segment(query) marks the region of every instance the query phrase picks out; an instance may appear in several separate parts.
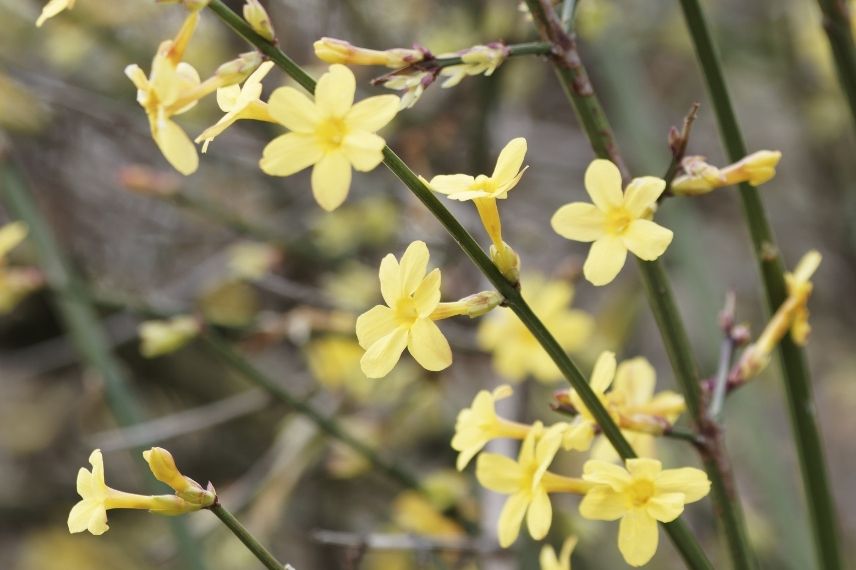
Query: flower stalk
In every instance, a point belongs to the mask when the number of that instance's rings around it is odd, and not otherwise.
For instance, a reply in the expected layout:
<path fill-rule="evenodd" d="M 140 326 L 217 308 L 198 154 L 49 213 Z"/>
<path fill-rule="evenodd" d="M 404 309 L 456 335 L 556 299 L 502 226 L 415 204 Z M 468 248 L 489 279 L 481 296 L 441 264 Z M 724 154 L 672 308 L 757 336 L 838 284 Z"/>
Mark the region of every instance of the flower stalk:
<path fill-rule="evenodd" d="M 218 502 L 209 508 L 223 523 L 252 553 L 264 566 L 270 570 L 283 570 L 288 567 L 281 563 L 235 518 L 233 514 L 226 509 Z"/>

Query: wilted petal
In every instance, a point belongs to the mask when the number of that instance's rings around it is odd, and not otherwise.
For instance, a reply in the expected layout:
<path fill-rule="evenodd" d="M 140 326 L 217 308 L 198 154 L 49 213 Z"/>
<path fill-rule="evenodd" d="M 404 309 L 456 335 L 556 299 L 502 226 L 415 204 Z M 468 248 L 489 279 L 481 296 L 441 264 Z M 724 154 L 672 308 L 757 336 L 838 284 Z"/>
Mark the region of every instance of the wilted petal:
<path fill-rule="evenodd" d="M 622 236 L 624 246 L 640 258 L 647 261 L 655 260 L 663 254 L 672 240 L 673 232 L 651 221 L 643 219 L 638 219 L 631 222 Z"/>
<path fill-rule="evenodd" d="M 601 238 L 605 235 L 606 216 L 602 211 L 592 204 L 577 202 L 565 205 L 559 208 L 551 219 L 551 225 L 555 232 L 567 239 L 584 242 L 591 242 Z"/>
<path fill-rule="evenodd" d="M 351 181 L 352 170 L 350 162 L 343 152 L 338 151 L 326 154 L 313 168 L 311 179 L 313 194 L 318 204 L 326 211 L 334 210 L 343 203 L 347 196 Z"/>
<path fill-rule="evenodd" d="M 613 281 L 625 263 L 627 250 L 620 237 L 605 236 L 596 240 L 592 245 L 583 268 L 584 275 L 589 282 L 597 286 L 605 285 Z"/>

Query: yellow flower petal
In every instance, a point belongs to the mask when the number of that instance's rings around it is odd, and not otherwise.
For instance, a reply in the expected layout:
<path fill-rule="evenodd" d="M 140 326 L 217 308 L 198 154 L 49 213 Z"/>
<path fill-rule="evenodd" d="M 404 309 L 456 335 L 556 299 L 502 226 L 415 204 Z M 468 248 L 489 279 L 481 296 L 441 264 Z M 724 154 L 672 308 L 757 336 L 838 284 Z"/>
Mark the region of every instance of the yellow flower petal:
<path fill-rule="evenodd" d="M 315 139 L 312 135 L 307 135 L 302 133 L 292 132 L 277 137 L 265 146 L 259 167 L 267 174 L 273 176 L 289 176 L 321 161 L 324 155 L 320 146 L 316 144 Z"/>
<path fill-rule="evenodd" d="M 617 208 L 623 205 L 622 183 L 620 171 L 611 161 L 603 159 L 594 159 L 585 172 L 585 187 L 593 202 L 600 210 L 607 212 L 613 208 Z"/>
<path fill-rule="evenodd" d="M 441 371 L 452 364 L 452 354 L 448 342 L 436 324 L 431 319 L 418 319 L 410 329 L 410 335 L 408 343 L 408 350 L 416 361 L 425 369 L 431 371 Z"/>
<path fill-rule="evenodd" d="M 527 512 L 527 524 L 530 534 L 534 539 L 539 540 L 543 539 L 549 531 L 552 521 L 552 504 L 546 491 L 539 489 L 533 494 L 532 499 Z"/>
<path fill-rule="evenodd" d="M 367 349 L 376 342 L 393 332 L 398 326 L 396 320 L 394 311 L 389 307 L 381 305 L 376 305 L 358 317 L 356 323 L 356 333 L 359 344 L 362 348 Z"/>
<path fill-rule="evenodd" d="M 523 474 L 518 463 L 510 458 L 494 453 L 482 453 L 477 459 L 476 476 L 480 484 L 488 489 L 499 493 L 510 494 L 517 492 L 520 488 L 521 481 Z"/>
<path fill-rule="evenodd" d="M 668 469 L 661 472 L 655 481 L 655 485 L 658 491 L 664 493 L 683 493 L 685 497 L 685 503 L 696 502 L 708 494 L 710 490 L 710 483 L 705 472 L 698 469 L 686 467 L 688 468 Z"/>
<path fill-rule="evenodd" d="M 602 394 L 608 389 L 614 378 L 616 369 L 616 362 L 615 353 L 608 351 L 604 351 L 600 355 L 595 364 L 589 384 L 594 392 L 598 394 Z"/>
<path fill-rule="evenodd" d="M 603 484 L 608 486 L 615 491 L 619 491 L 632 480 L 628 472 L 620 466 L 597 460 L 590 460 L 585 463 L 583 470 L 583 479 L 590 482 Z"/>
<path fill-rule="evenodd" d="M 555 232 L 567 239 L 584 242 L 591 242 L 601 238 L 606 234 L 606 215 L 594 205 L 577 201 L 563 206 L 556 211 L 551 220 L 551 225 Z"/>
<path fill-rule="evenodd" d="M 356 82 L 354 75 L 348 68 L 340 64 L 330 65 L 329 71 L 321 76 L 317 83 L 315 91 L 315 101 L 318 108 L 324 115 L 333 117 L 344 118 L 353 105 Z"/>
<path fill-rule="evenodd" d="M 362 131 L 373 133 L 387 125 L 396 115 L 400 106 L 400 97 L 390 94 L 370 97 L 353 105 L 345 117 L 345 121 L 349 129 L 355 131 Z"/>
<path fill-rule="evenodd" d="M 368 378 L 381 378 L 387 375 L 397 363 L 407 344 L 408 332 L 406 328 L 400 327 L 371 345 L 361 359 L 360 363 L 361 368 Z"/>
<path fill-rule="evenodd" d="M 583 268 L 584 275 L 589 282 L 597 286 L 607 285 L 617 276 L 624 264 L 626 257 L 627 249 L 621 238 L 610 236 L 603 236 L 595 241 L 592 245 Z"/>
<path fill-rule="evenodd" d="M 527 142 L 525 138 L 520 137 L 510 140 L 500 153 L 491 177 L 498 186 L 502 186 L 511 182 L 516 178 L 522 166 L 527 150 Z"/>
<path fill-rule="evenodd" d="M 434 310 L 440 302 L 441 295 L 440 290 L 441 274 L 439 269 L 435 268 L 425 277 L 417 288 L 413 293 L 413 300 L 416 306 L 418 318 L 427 318 Z"/>
<path fill-rule="evenodd" d="M 649 458 L 634 458 L 626 460 L 626 467 L 633 478 L 640 478 L 647 479 L 652 481 L 658 477 L 662 470 L 662 464 L 657 460 Z"/>
<path fill-rule="evenodd" d="M 504 505 L 498 521 L 498 533 L 499 543 L 502 548 L 506 548 L 515 542 L 519 534 L 520 527 L 528 505 L 528 497 L 526 493 L 521 492 L 510 496 Z"/>
<path fill-rule="evenodd" d="M 402 293 L 401 271 L 399 263 L 393 254 L 387 254 L 382 260 L 379 269 L 379 277 L 381 294 L 386 304 L 390 307 L 395 307 Z"/>
<path fill-rule="evenodd" d="M 617 493 L 607 486 L 598 486 L 588 491 L 579 506 L 579 513 L 585 518 L 592 520 L 601 520 L 610 521 L 619 519 L 627 513 L 627 504 L 625 498 L 621 493 Z"/>
<path fill-rule="evenodd" d="M 82 500 L 74 505 L 69 515 L 67 525 L 70 533 L 79 533 L 87 530 L 97 536 L 106 532 L 109 528 L 107 521 L 107 513 L 105 508 L 103 502 L 86 500 Z"/>
<path fill-rule="evenodd" d="M 651 221 L 643 219 L 637 219 L 631 222 L 622 236 L 624 246 L 638 257 L 644 260 L 651 261 L 656 259 L 664 253 L 673 238 L 673 232 Z"/>
<path fill-rule="evenodd" d="M 414 293 L 421 283 L 426 274 L 426 270 L 430 255 L 426 244 L 420 240 L 410 243 L 400 260 L 401 295 L 410 295 Z"/>
<path fill-rule="evenodd" d="M 238 101 L 239 97 L 241 94 L 241 86 L 234 84 L 217 89 L 216 96 L 217 103 L 220 109 L 224 112 L 228 112 L 232 110 Z"/>
<path fill-rule="evenodd" d="M 647 513 L 653 518 L 661 522 L 670 522 L 676 519 L 684 511 L 684 495 L 681 493 L 662 493 L 650 498 L 646 505 Z"/>
<path fill-rule="evenodd" d="M 658 530 L 656 521 L 652 518 L 642 509 L 633 509 L 622 518 L 619 530 L 618 543 L 619 549 L 628 564 L 635 567 L 641 566 L 649 562 L 656 552 L 658 541 Z"/>
<path fill-rule="evenodd" d="M 326 211 L 334 210 L 343 203 L 347 196 L 351 181 L 352 170 L 351 165 L 344 153 L 340 151 L 326 154 L 313 168 L 311 180 L 313 194 L 318 204 Z"/>
<path fill-rule="evenodd" d="M 622 393 L 626 399 L 626 403 L 630 405 L 641 405 L 647 403 L 653 397 L 656 381 L 656 374 L 654 369 L 644 356 L 622 361 L 617 369 L 613 386 L 614 391 Z"/>
<path fill-rule="evenodd" d="M 303 93 L 292 87 L 282 87 L 275 90 L 270 96 L 268 104 L 270 114 L 276 121 L 292 131 L 307 133 L 312 132 L 320 121 L 320 115 L 314 103 Z"/>
<path fill-rule="evenodd" d="M 168 119 L 163 119 L 153 126 L 152 135 L 159 148 L 164 156 L 176 170 L 185 175 L 193 174 L 198 167 L 198 157 L 195 145 L 177 123 Z"/>
<path fill-rule="evenodd" d="M 457 193 L 468 191 L 474 185 L 475 181 L 474 177 L 463 174 L 454 174 L 452 175 L 440 175 L 433 177 L 429 183 L 430 188 L 434 191 L 452 196 Z"/>
<path fill-rule="evenodd" d="M 664 180 L 659 178 L 647 176 L 633 179 L 626 188 L 624 200 L 624 207 L 630 215 L 637 218 L 642 216 L 649 207 L 656 203 L 657 200 L 665 189 L 666 184 Z"/>
<path fill-rule="evenodd" d="M 342 149 L 347 158 L 356 170 L 364 172 L 370 171 L 377 167 L 383 160 L 383 155 L 382 151 L 385 145 L 384 139 L 377 135 L 366 132 L 352 132 L 346 136 L 343 142 Z"/>

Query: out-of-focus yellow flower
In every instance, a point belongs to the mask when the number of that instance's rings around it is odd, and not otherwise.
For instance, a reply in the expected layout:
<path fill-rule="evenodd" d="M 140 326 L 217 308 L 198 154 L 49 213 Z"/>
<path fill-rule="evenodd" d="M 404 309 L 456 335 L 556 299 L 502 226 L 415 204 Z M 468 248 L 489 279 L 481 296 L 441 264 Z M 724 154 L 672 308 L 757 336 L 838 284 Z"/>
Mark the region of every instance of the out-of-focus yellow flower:
<path fill-rule="evenodd" d="M 375 133 L 392 120 L 399 108 L 399 97 L 392 95 L 375 96 L 354 104 L 355 80 L 353 73 L 346 66 L 335 64 L 318 80 L 314 102 L 293 87 L 283 87 L 274 91 L 269 100 L 268 110 L 274 120 L 292 131 L 276 138 L 265 147 L 259 166 L 266 174 L 277 176 L 287 176 L 314 165 L 311 184 L 316 201 L 325 210 L 332 211 L 344 201 L 350 188 L 352 168 L 364 172 L 374 169 L 383 159 L 384 139 Z"/>
<path fill-rule="evenodd" d="M 705 162 L 704 157 L 696 156 L 684 157 L 682 164 L 685 174 L 677 177 L 672 181 L 671 190 L 675 195 L 699 195 L 707 193 L 717 188 L 734 185 L 746 182 L 753 186 L 758 186 L 772 179 L 775 175 L 775 169 L 781 158 L 781 151 L 762 150 L 751 154 L 737 162 L 724 168 L 720 169 Z"/>
<path fill-rule="evenodd" d="M 503 308 L 495 311 L 481 323 L 477 335 L 477 340 L 482 349 L 493 351 L 493 364 L 497 371 L 507 379 L 518 382 L 530 374 L 541 382 L 550 383 L 562 378 L 561 372 L 530 331 L 510 309 Z M 565 351 L 576 351 L 589 339 L 595 323 L 590 315 L 583 311 L 569 308 L 574 297 L 574 289 L 568 282 L 554 280 L 546 280 L 542 275 L 533 274 L 524 276 L 521 290 L 524 298 L 538 316 L 553 333 Z"/>
<path fill-rule="evenodd" d="M 440 271 L 436 268 L 426 275 L 429 252 L 424 242 L 417 241 L 410 244 L 399 262 L 391 253 L 382 260 L 379 272 L 381 292 L 386 305 L 377 305 L 359 317 L 356 324 L 356 332 L 359 343 L 366 351 L 361 360 L 361 369 L 370 378 L 382 378 L 392 370 L 406 347 L 417 362 L 427 370 L 438 371 L 446 368 L 452 363 L 452 354 L 447 340 L 431 318 L 431 314 L 440 302 Z"/>
<path fill-rule="evenodd" d="M 6 258 L 9 252 L 25 240 L 29 230 L 25 223 L 19 221 L 10 223 L 0 227 L 0 315 L 10 312 L 14 307 L 30 293 L 40 287 L 43 283 L 43 276 L 39 271 L 33 268 L 13 268 L 7 267 Z"/>
<path fill-rule="evenodd" d="M 539 560 L 540 570 L 571 570 L 571 555 L 578 541 L 576 536 L 569 536 L 564 541 L 558 558 L 552 546 L 544 544 L 540 553 Z"/>
<path fill-rule="evenodd" d="M 555 492 L 584 493 L 589 485 L 583 481 L 550 473 L 547 470 L 561 444 L 561 432 L 554 428 L 544 431 L 537 423 L 523 442 L 517 461 L 501 455 L 492 453 L 483 453 L 478 457 L 476 476 L 481 485 L 495 492 L 510 495 L 503 507 L 498 522 L 499 545 L 506 549 L 517 539 L 525 515 L 530 535 L 537 541 L 545 537 L 552 523 L 552 508 L 548 493 Z"/>
<path fill-rule="evenodd" d="M 175 495 L 162 495 L 154 496 L 140 495 L 118 491 L 107 486 L 105 482 L 103 460 L 100 450 L 95 449 L 90 456 L 89 461 L 92 467 L 91 471 L 81 467 L 77 479 L 77 490 L 82 499 L 71 510 L 68 519 L 68 528 L 71 533 L 78 533 L 87 530 L 94 535 L 101 535 L 109 529 L 107 522 L 107 510 L 118 508 L 140 509 L 163 515 L 177 515 L 195 511 L 213 504 L 215 496 L 211 486 L 199 503 L 189 501 Z"/>
<path fill-rule="evenodd" d="M 809 314 L 807 306 L 813 287 L 810 279 L 818 268 L 823 256 L 816 250 L 811 250 L 803 256 L 793 273 L 785 273 L 788 296 L 772 317 L 762 333 L 754 343 L 747 347 L 741 356 L 738 367 L 742 379 L 747 380 L 759 374 L 769 362 L 773 351 L 784 335 L 790 332 L 792 340 L 799 345 L 804 345 L 811 330 L 808 320 Z"/>
<path fill-rule="evenodd" d="M 424 50 L 400 48 L 390 49 L 381 51 L 363 48 L 355 46 L 346 41 L 328 37 L 322 37 L 313 44 L 316 57 L 327 63 L 334 64 L 369 65 L 385 66 L 390 68 L 397 69 L 422 61 L 425 56 Z"/>
<path fill-rule="evenodd" d="M 687 468 L 662 470 L 660 461 L 646 458 L 627 459 L 626 468 L 598 460 L 591 460 L 585 463 L 583 479 L 594 484 L 586 494 L 579 508 L 582 516 L 589 519 L 610 521 L 621 519 L 618 538 L 619 549 L 627 563 L 635 567 L 643 565 L 649 561 L 656 552 L 658 541 L 657 522 L 672 522 L 684 511 L 684 505 L 700 500 L 709 493 L 710 483 L 705 473 L 699 469 Z"/>
<path fill-rule="evenodd" d="M 460 525 L 442 515 L 432 503 L 417 491 L 405 491 L 396 498 L 392 505 L 393 519 L 397 525 L 407 532 L 425 536 L 450 538 L 459 537 L 466 534 Z"/>
<path fill-rule="evenodd" d="M 466 76 L 473 76 L 483 74 L 487 76 L 492 75 L 496 68 L 504 62 L 508 54 L 508 48 L 499 42 L 495 44 L 474 46 L 459 54 L 453 53 L 439 55 L 438 58 L 453 57 L 460 54 L 462 64 L 449 66 L 441 68 L 440 75 L 449 77 L 441 85 L 444 89 L 458 85 Z"/>
<path fill-rule="evenodd" d="M 495 402 L 508 397 L 512 394 L 512 388 L 506 384 L 491 391 L 482 390 L 476 395 L 470 407 L 460 411 L 457 418 L 455 429 L 455 434 L 451 442 L 451 447 L 459 452 L 456 464 L 458 471 L 463 470 L 472 458 L 492 439 L 501 438 L 524 439 L 530 431 L 531 426 L 505 419 L 496 415 Z"/>
<path fill-rule="evenodd" d="M 202 153 L 206 152 L 209 144 L 220 134 L 238 120 L 256 120 L 270 122 L 274 122 L 267 109 L 267 104 L 260 100 L 262 89 L 262 81 L 273 67 L 273 62 L 268 61 L 261 64 L 258 69 L 249 76 L 242 86 L 235 85 L 219 88 L 217 92 L 217 101 L 220 108 L 226 114 L 212 126 L 206 129 L 195 139 L 196 143 L 203 142 Z"/>
<path fill-rule="evenodd" d="M 231 246 L 228 250 L 228 268 L 234 277 L 254 281 L 261 279 L 280 261 L 281 255 L 278 249 L 268 243 L 260 242 L 243 242 Z"/>
<path fill-rule="evenodd" d="M 36 27 L 41 27 L 45 21 L 57 15 L 63 11 L 72 9 L 74 7 L 76 0 L 50 0 L 43 8 L 41 13 L 36 22 Z"/>
<path fill-rule="evenodd" d="M 609 284 L 623 267 L 628 249 L 642 260 L 652 261 L 661 256 L 672 241 L 673 232 L 644 217 L 665 189 L 665 181 L 655 177 L 633 178 L 623 195 L 620 170 L 611 162 L 604 159 L 595 159 L 585 173 L 585 186 L 594 204 L 576 202 L 563 206 L 552 216 L 551 225 L 558 234 L 573 241 L 593 242 L 583 269 L 586 280 L 597 286 Z"/>
<path fill-rule="evenodd" d="M 141 343 L 140 352 L 145 358 L 153 358 L 161 356 L 177 351 L 188 343 L 198 335 L 201 329 L 201 324 L 198 319 L 192 316 L 182 315 L 166 320 L 152 320 L 141 323 L 138 331 Z"/>
<path fill-rule="evenodd" d="M 274 41 L 275 37 L 275 33 L 269 16 L 262 4 L 257 0 L 246 0 L 243 10 L 244 19 L 248 22 L 253 30 L 258 34 L 269 41 Z"/>
<path fill-rule="evenodd" d="M 315 379 L 326 388 L 332 390 L 345 389 L 349 393 L 361 399 L 366 398 L 372 391 L 376 384 L 370 381 L 361 370 L 359 364 L 364 352 L 358 343 L 351 338 L 339 336 L 329 336 L 310 341 L 306 349 L 306 354 L 310 371 Z"/>

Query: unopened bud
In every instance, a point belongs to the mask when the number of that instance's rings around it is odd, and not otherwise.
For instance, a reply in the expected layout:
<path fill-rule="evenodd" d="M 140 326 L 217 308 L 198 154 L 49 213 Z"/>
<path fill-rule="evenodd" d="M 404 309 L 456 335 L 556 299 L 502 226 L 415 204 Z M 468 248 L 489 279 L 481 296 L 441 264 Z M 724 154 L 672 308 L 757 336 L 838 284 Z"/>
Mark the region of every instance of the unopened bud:
<path fill-rule="evenodd" d="M 779 162 L 782 155 L 780 151 L 761 150 L 751 154 L 745 157 L 738 162 L 721 170 L 728 185 L 746 182 L 753 186 L 758 186 L 772 179 L 775 175 L 775 168 Z"/>
<path fill-rule="evenodd" d="M 327 37 L 323 37 L 314 43 L 315 56 L 324 61 L 332 64 L 375 65 L 384 66 L 395 69 L 399 69 L 423 60 L 426 52 L 416 49 L 396 48 L 382 51 L 357 47 L 346 41 Z"/>
<path fill-rule="evenodd" d="M 243 53 L 237 58 L 227 62 L 218 67 L 215 73 L 216 77 L 220 80 L 220 87 L 225 86 L 241 82 L 260 66 L 263 60 L 262 54 L 257 51 Z"/>
<path fill-rule="evenodd" d="M 504 276 L 513 284 L 519 283 L 520 273 L 520 258 L 512 248 L 506 242 L 501 242 L 501 246 L 498 250 L 497 246 L 492 245 L 490 249 L 490 256 L 492 261 Z"/>
<path fill-rule="evenodd" d="M 258 0 L 247 0 L 243 8 L 243 15 L 245 19 L 256 33 L 269 41 L 274 41 L 275 35 L 271 21 L 266 10 Z"/>
<path fill-rule="evenodd" d="M 165 449 L 158 447 L 154 447 L 142 453 L 151 471 L 156 478 L 170 487 L 176 492 L 177 497 L 197 507 L 206 507 L 212 505 L 216 499 L 216 494 L 211 483 L 206 489 L 192 479 L 183 475 L 178 469 L 171 454 Z"/>
<path fill-rule="evenodd" d="M 703 156 L 687 156 L 682 161 L 681 165 L 685 173 L 675 178 L 671 185 L 671 190 L 674 195 L 692 196 L 705 194 L 724 185 L 724 177 L 721 171 L 713 165 L 708 164 Z"/>

